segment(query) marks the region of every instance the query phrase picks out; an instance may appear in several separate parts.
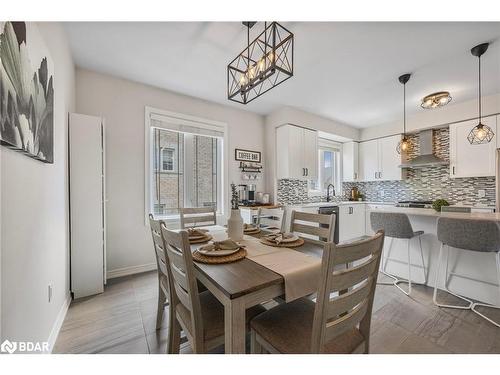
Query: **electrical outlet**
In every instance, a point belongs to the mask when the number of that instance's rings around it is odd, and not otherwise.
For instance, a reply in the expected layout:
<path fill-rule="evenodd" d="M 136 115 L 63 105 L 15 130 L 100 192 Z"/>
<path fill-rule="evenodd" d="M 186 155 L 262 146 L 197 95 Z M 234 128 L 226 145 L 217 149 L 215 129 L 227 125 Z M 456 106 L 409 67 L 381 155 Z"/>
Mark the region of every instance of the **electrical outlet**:
<path fill-rule="evenodd" d="M 384 198 L 385 194 L 385 190 L 381 190 L 380 193 L 380 197 L 383 198 Z"/>
<path fill-rule="evenodd" d="M 479 191 L 478 189 L 478 197 L 480 198 L 484 198 L 486 194 L 485 195 L 485 191 L 484 189 L 480 189 Z"/>
<path fill-rule="evenodd" d="M 49 284 L 48 287 L 48 302 L 51 303 L 52 301 L 53 292 L 53 288 L 52 284 Z"/>

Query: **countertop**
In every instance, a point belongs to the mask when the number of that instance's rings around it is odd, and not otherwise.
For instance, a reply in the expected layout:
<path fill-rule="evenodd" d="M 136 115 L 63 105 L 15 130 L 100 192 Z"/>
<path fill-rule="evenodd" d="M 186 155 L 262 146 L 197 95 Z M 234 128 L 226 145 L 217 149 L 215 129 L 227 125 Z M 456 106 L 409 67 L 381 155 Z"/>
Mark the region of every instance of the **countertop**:
<path fill-rule="evenodd" d="M 417 208 L 397 207 L 389 205 L 383 207 L 379 207 L 375 209 L 371 209 L 370 211 L 375 212 L 386 212 L 405 213 L 409 215 L 419 216 L 434 217 L 434 218 L 445 217 L 467 219 L 478 219 L 491 220 L 495 221 L 500 222 L 500 213 L 498 212 L 490 213 L 492 212 L 474 212 L 468 213 L 446 212 L 437 212 L 433 209 Z"/>
<path fill-rule="evenodd" d="M 307 203 L 303 203 L 288 205 L 290 207 L 315 207 L 338 206 L 347 205 L 364 204 L 372 204 L 389 205 L 393 205 L 396 203 L 394 202 L 383 202 L 361 201 L 332 201 L 330 202 L 323 202 Z"/>

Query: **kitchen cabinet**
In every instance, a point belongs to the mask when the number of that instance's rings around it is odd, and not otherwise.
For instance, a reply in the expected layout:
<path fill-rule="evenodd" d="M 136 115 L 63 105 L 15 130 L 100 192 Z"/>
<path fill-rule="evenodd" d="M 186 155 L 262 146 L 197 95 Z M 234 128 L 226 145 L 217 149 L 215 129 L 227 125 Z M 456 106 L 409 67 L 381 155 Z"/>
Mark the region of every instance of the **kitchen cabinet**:
<path fill-rule="evenodd" d="M 342 149 L 343 170 L 342 174 L 343 178 L 343 182 L 355 182 L 359 181 L 359 165 L 358 161 L 359 149 L 359 142 L 348 142 L 343 144 Z"/>
<path fill-rule="evenodd" d="M 450 177 L 453 178 L 495 176 L 495 164 L 497 136 L 497 120 L 496 116 L 490 116 L 482 119 L 482 122 L 492 128 L 495 135 L 492 141 L 486 144 L 472 145 L 468 141 L 467 137 L 472 128 L 477 125 L 478 120 L 472 120 L 450 125 Z"/>
<path fill-rule="evenodd" d="M 277 170 L 277 178 L 280 179 L 288 178 L 307 179 L 309 180 L 316 179 L 318 174 L 318 137 L 316 131 L 291 125 L 284 125 L 276 129 Z"/>
<path fill-rule="evenodd" d="M 401 163 L 401 157 L 396 151 L 398 143 L 401 138 L 400 134 L 394 136 L 386 137 L 359 143 L 359 173 L 362 181 L 373 181 L 398 180 L 402 180 L 402 171 L 400 167 Z"/>
<path fill-rule="evenodd" d="M 340 242 L 360 237 L 365 235 L 365 204 L 353 204 L 351 205 L 343 205 L 339 206 L 339 240 Z"/>

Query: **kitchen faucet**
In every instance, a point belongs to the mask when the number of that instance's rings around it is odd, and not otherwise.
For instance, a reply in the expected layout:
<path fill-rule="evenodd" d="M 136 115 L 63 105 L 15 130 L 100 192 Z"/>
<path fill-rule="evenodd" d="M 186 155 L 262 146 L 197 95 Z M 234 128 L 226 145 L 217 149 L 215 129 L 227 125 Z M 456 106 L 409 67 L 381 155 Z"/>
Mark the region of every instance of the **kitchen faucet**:
<path fill-rule="evenodd" d="M 332 194 L 333 192 L 332 196 L 336 196 L 335 189 L 334 185 L 330 183 L 327 187 L 327 196 L 326 198 L 327 202 L 330 202 L 331 198 L 330 193 L 330 187 L 332 187 Z"/>

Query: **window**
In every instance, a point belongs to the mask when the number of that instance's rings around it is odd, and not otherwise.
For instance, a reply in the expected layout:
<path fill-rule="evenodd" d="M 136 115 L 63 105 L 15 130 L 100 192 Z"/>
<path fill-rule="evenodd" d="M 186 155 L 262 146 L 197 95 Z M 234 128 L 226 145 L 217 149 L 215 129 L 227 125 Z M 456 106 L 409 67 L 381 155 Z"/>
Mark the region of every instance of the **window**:
<path fill-rule="evenodd" d="M 223 207 L 222 170 L 224 129 L 216 129 L 203 123 L 151 113 L 146 125 L 149 138 L 149 154 L 150 166 L 147 178 L 147 213 L 151 212 L 154 216 L 163 218 L 176 217 L 179 213 L 179 209 L 185 207 L 216 207 L 218 212 L 222 212 Z"/>
<path fill-rule="evenodd" d="M 160 158 L 161 162 L 161 170 L 164 172 L 175 172 L 176 170 L 176 166 L 175 149 L 173 148 L 168 148 L 164 147 L 162 148 L 161 149 L 161 154 Z"/>
<path fill-rule="evenodd" d="M 342 185 L 340 176 L 341 150 L 340 145 L 334 142 L 328 140 L 320 139 L 318 143 L 319 144 L 318 157 L 318 176 L 317 180 L 312 180 L 310 183 L 310 193 L 320 195 L 326 194 L 326 191 L 329 184 L 333 184 L 335 188 L 336 193 L 340 194 Z"/>

